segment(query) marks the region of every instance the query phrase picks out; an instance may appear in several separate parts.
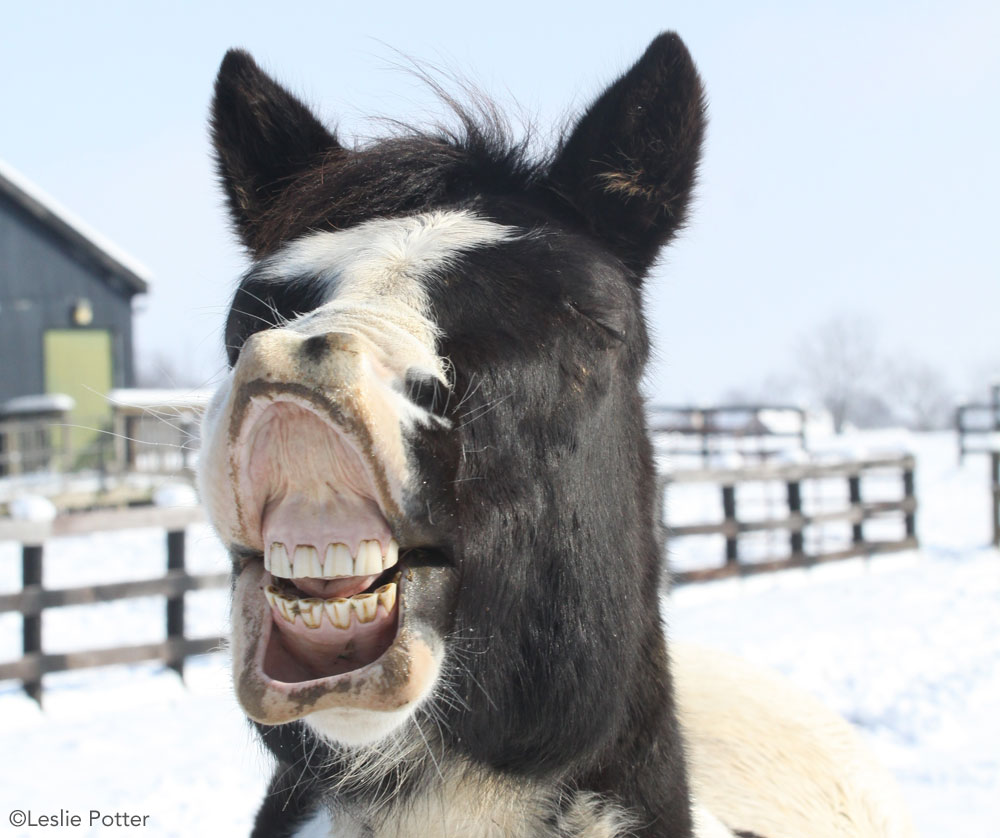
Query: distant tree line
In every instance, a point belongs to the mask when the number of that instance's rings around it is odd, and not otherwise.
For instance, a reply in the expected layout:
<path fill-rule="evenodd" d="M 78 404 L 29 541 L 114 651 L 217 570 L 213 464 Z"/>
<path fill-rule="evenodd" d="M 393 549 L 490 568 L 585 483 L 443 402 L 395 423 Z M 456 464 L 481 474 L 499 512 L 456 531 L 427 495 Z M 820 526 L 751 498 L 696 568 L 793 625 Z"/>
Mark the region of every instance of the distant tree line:
<path fill-rule="evenodd" d="M 754 392 L 732 391 L 723 396 L 727 403 L 757 403 L 803 401 L 810 407 L 825 410 L 830 416 L 835 430 L 838 434 L 848 425 L 864 428 L 903 426 L 916 430 L 931 430 L 949 427 L 953 419 L 956 396 L 944 374 L 930 362 L 910 356 L 887 353 L 879 344 L 877 330 L 869 319 L 839 313 L 795 339 L 793 368 L 786 374 L 768 376 Z"/>

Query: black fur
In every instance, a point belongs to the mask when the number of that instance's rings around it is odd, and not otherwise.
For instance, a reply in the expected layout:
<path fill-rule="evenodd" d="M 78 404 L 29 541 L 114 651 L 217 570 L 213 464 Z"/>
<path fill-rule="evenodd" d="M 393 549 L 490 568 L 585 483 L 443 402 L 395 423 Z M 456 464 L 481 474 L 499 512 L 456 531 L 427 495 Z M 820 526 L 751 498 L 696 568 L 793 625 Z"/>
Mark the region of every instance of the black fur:
<path fill-rule="evenodd" d="M 439 208 L 465 209 L 528 233 L 514 241 L 470 252 L 432 284 L 434 314 L 444 336 L 439 352 L 455 365 L 453 393 L 430 387 L 419 396 L 454 423 L 452 429 L 425 429 L 413 446 L 427 491 L 409 500 L 409 514 L 430 537 L 428 547 L 457 569 L 460 582 L 452 607 L 446 679 L 458 696 L 435 705 L 444 753 L 500 772 L 605 794 L 639 815 L 638 837 L 691 835 L 687 781 L 659 613 L 660 563 L 653 527 L 653 465 L 638 385 L 649 349 L 639 290 L 648 267 L 683 221 L 695 174 L 704 124 L 701 85 L 688 53 L 675 34 L 657 37 L 638 63 L 600 96 L 549 160 L 531 161 L 493 117 L 481 124 L 462 112 L 465 132 L 398 136 L 359 150 L 345 150 L 302 105 L 261 72 L 245 52 L 227 54 L 218 78 L 212 124 L 221 176 L 237 228 L 250 252 L 259 258 L 305 231 L 342 229 L 365 220 Z M 254 835 L 266 835 L 284 812 L 302 816 L 345 767 L 343 760 L 296 724 L 260 730 L 281 765 Z M 225 334 L 232 363 L 248 335 L 290 317 L 321 304 L 326 290 L 314 277 L 292 277 L 278 285 L 250 270 L 235 298 Z M 428 780 L 420 771 L 343 791 L 349 798 L 403 792 Z M 287 777 L 310 778 L 288 797 Z"/>

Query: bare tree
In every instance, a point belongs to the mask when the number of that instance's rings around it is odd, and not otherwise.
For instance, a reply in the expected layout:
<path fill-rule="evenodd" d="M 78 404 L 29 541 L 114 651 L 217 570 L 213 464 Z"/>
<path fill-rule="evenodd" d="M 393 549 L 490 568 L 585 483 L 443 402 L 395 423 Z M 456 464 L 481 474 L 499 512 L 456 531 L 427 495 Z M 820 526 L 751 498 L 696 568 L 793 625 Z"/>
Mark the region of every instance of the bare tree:
<path fill-rule="evenodd" d="M 909 356 L 890 360 L 886 368 L 885 391 L 897 415 L 910 427 L 916 430 L 933 430 L 948 427 L 954 414 L 955 397 L 944 376 L 939 369 L 924 361 Z"/>
<path fill-rule="evenodd" d="M 798 339 L 796 346 L 797 365 L 803 378 L 803 384 L 815 402 L 830 413 L 836 433 L 841 433 L 846 422 L 865 419 L 879 393 L 880 368 L 876 332 L 870 321 L 863 317 L 842 313 L 832 317 Z"/>

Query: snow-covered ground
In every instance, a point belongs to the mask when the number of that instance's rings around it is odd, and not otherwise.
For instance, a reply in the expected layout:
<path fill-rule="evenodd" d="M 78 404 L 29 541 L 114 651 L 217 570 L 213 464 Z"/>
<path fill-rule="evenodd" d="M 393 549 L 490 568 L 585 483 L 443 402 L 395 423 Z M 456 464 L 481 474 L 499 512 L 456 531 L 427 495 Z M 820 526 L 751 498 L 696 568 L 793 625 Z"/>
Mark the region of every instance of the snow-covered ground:
<path fill-rule="evenodd" d="M 920 551 L 675 590 L 664 604 L 672 636 L 729 649 L 778 669 L 855 722 L 900 781 L 923 837 L 995 838 L 1000 819 L 1000 554 L 988 548 L 989 506 L 985 457 L 971 457 L 958 468 L 953 435 L 856 434 L 848 441 L 853 450 L 906 447 L 917 453 Z M 131 831 L 126 827 L 88 828 L 89 811 L 149 815 L 145 828 L 132 828 L 137 835 L 246 835 L 264 786 L 268 766 L 232 697 L 224 652 L 190 661 L 185 684 L 159 666 L 113 667 L 46 677 L 45 711 L 38 710 L 11 681 L 0 684 L 0 835 L 100 835 Z M 51 541 L 46 550 L 45 582 L 57 586 L 157 575 L 166 563 L 162 532 L 134 531 Z M 163 635 L 163 600 L 151 599 L 46 613 L 43 643 L 49 652 L 156 639 Z M 225 596 L 221 591 L 189 595 L 188 618 L 195 634 L 225 632 Z M 84 827 L 13 829 L 7 819 L 13 809 L 58 815 L 60 808 L 83 817 Z M 189 564 L 203 570 L 225 568 L 225 558 L 207 528 L 192 528 Z M 0 591 L 17 590 L 21 560 L 16 545 L 0 543 Z M 0 661 L 18 657 L 20 618 L 0 615 Z M 691 564 L 700 546 L 671 545 L 677 565 Z"/>

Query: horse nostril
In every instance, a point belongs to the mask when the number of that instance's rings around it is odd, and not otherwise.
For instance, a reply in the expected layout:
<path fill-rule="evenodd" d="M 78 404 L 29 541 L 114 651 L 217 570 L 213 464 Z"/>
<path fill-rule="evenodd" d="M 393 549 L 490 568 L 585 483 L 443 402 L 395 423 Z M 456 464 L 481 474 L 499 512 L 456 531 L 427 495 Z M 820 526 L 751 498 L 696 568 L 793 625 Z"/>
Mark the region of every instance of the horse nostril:
<path fill-rule="evenodd" d="M 321 360 L 330 350 L 330 346 L 326 335 L 315 335 L 305 340 L 302 345 L 301 351 L 306 359 L 315 362 Z"/>

